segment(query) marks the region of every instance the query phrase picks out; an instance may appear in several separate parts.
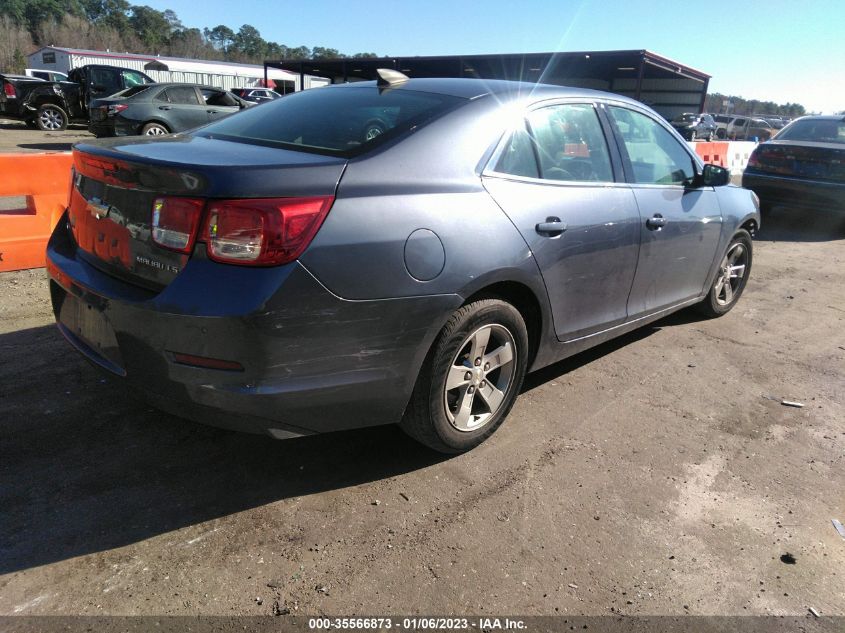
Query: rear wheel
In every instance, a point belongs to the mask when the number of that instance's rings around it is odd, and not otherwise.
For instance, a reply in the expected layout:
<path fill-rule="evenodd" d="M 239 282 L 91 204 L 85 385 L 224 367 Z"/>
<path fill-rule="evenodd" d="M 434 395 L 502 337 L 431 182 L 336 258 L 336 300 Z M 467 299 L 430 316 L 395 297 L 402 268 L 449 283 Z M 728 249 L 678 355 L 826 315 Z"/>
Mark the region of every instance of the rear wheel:
<path fill-rule="evenodd" d="M 458 453 L 472 449 L 491 435 L 507 416 L 520 390 L 527 366 L 528 337 L 524 320 L 515 307 L 497 298 L 474 301 L 456 311 L 441 332 L 421 369 L 408 409 L 400 425 L 410 436 L 435 450 L 446 453 Z"/>
<path fill-rule="evenodd" d="M 159 135 L 164 135 L 169 134 L 169 130 L 162 124 L 155 122 L 150 122 L 143 126 L 141 133 L 144 135 L 148 135 L 152 136 Z"/>
<path fill-rule="evenodd" d="M 744 230 L 740 230 L 730 242 L 720 263 L 716 277 L 705 299 L 697 306 L 700 312 L 709 317 L 717 317 L 729 312 L 739 299 L 745 287 L 751 270 L 752 260 L 752 240 L 750 234 Z"/>
<path fill-rule="evenodd" d="M 54 104 L 44 104 L 38 108 L 35 119 L 36 126 L 43 131 L 60 131 L 66 129 L 68 122 L 68 117 L 64 110 L 60 107 Z"/>

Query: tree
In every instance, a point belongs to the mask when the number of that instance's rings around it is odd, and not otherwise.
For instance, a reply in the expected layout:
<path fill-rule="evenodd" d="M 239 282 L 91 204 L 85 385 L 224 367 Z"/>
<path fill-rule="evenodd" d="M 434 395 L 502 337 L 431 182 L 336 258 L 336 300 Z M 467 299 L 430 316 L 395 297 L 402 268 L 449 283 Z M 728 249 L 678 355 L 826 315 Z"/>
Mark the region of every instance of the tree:
<path fill-rule="evenodd" d="M 325 59 L 336 59 L 341 57 L 341 55 L 337 49 L 320 47 L 313 47 L 311 53 L 311 57 L 316 60 Z"/>
<path fill-rule="evenodd" d="M 211 29 L 206 28 L 204 31 L 205 38 L 211 43 L 214 48 L 220 51 L 227 56 L 231 47 L 235 34 L 232 29 L 224 25 L 219 25 Z"/>
<path fill-rule="evenodd" d="M 240 58 L 245 61 L 255 61 L 263 58 L 265 53 L 266 46 L 266 42 L 255 27 L 246 24 L 241 26 L 238 32 L 233 38 L 232 50 L 237 53 Z"/>
<path fill-rule="evenodd" d="M 149 52 L 157 52 L 168 43 L 171 29 L 164 13 L 147 6 L 132 6 L 129 23 L 136 36 L 140 39 L 143 44 L 149 48 Z"/>
<path fill-rule="evenodd" d="M 32 53 L 35 49 L 31 35 L 23 25 L 17 23 L 9 15 L 0 15 L 0 31 L 3 35 L 0 39 L 0 70 L 11 73 L 23 73 L 26 63 L 26 55 Z"/>

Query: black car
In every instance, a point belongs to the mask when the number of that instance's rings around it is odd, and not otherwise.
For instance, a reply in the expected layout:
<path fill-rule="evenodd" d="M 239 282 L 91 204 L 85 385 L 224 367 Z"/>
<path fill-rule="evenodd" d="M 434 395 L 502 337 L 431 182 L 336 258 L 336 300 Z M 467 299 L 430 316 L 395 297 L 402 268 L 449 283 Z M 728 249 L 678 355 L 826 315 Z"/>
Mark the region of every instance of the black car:
<path fill-rule="evenodd" d="M 753 190 L 761 199 L 761 208 L 768 209 L 775 205 L 780 205 L 827 211 L 845 212 L 845 117 L 838 116 L 810 116 L 797 119 L 781 130 L 775 139 L 758 145 L 751 155 L 742 180 L 743 187 Z"/>
<path fill-rule="evenodd" d="M 161 135 L 183 131 L 204 125 L 234 113 L 252 104 L 220 88 L 184 83 L 160 83 L 135 86 L 104 99 L 91 102 L 89 130 L 97 137 L 140 135 Z"/>
<path fill-rule="evenodd" d="M 702 114 L 684 113 L 673 119 L 670 123 L 684 138 L 689 140 L 704 139 L 708 141 L 712 141 L 716 133 L 717 125 L 712 116 L 708 114 Z"/>
<path fill-rule="evenodd" d="M 251 87 L 247 88 L 234 88 L 230 91 L 240 98 L 253 103 L 262 103 L 281 98 L 282 95 L 268 88 L 258 87 Z"/>

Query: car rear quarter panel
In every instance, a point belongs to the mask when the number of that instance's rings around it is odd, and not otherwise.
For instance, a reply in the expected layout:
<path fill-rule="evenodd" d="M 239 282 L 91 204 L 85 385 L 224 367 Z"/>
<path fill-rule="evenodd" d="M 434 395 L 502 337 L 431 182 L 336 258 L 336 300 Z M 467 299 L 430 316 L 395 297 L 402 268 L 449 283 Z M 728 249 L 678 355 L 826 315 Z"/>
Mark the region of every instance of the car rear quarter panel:
<path fill-rule="evenodd" d="M 458 110 L 396 144 L 349 163 L 338 187 L 336 201 L 318 234 L 300 261 L 332 292 L 347 299 L 369 299 L 450 293 L 471 294 L 492 271 L 509 271 L 527 281 L 539 275 L 529 248 L 509 219 L 483 188 L 480 177 L 481 164 L 505 129 L 502 117 L 489 103 L 473 103 Z M 439 254 L 435 244 L 430 257 L 443 257 L 442 271 L 426 282 L 413 277 L 406 266 L 405 251 L 409 235 L 424 228 L 438 236 L 445 257 Z"/>

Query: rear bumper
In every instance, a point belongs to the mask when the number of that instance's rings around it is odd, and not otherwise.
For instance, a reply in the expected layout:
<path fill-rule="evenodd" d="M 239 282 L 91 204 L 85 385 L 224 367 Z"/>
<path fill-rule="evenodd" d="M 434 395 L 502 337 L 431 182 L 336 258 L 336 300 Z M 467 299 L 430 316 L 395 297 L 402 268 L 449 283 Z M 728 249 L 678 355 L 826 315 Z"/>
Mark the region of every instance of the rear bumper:
<path fill-rule="evenodd" d="M 765 174 L 747 170 L 743 173 L 742 186 L 755 192 L 764 204 L 780 205 L 832 212 L 845 212 L 845 183 L 834 183 L 793 178 L 782 176 Z"/>
<path fill-rule="evenodd" d="M 368 301 L 346 301 L 330 293 L 299 263 L 269 269 L 225 266 L 195 255 L 172 284 L 155 294 L 104 274 L 80 255 L 61 220 L 49 244 L 47 256 L 54 311 L 64 336 L 87 358 L 145 396 L 155 406 L 183 417 L 218 426 L 284 437 L 399 422 L 425 355 L 442 324 L 461 301 L 455 294 Z M 238 362 L 244 371 L 215 370 L 176 363 L 174 352 Z"/>

